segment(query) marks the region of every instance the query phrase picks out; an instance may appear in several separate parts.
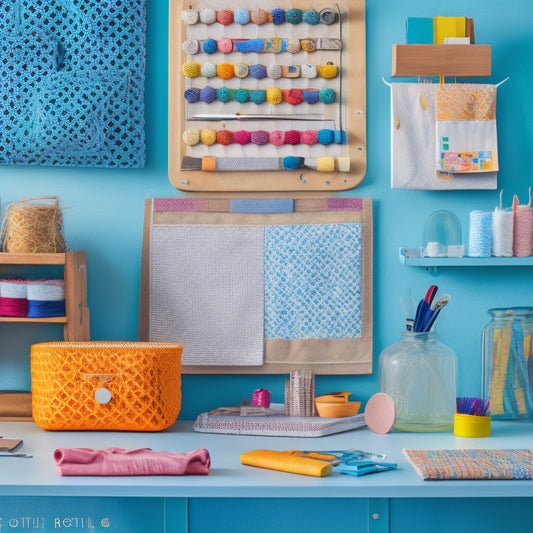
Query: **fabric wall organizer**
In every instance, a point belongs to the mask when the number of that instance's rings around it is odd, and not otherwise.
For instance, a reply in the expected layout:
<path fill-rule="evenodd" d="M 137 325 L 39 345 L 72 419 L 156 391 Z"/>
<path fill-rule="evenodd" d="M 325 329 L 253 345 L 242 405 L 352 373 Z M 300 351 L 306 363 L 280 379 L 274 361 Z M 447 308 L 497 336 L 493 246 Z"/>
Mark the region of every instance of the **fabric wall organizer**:
<path fill-rule="evenodd" d="M 311 5 L 301 0 L 282 3 L 272 0 L 254 0 L 224 3 L 216 0 L 183 0 L 169 3 L 169 177 L 173 186 L 184 191 L 327 191 L 352 189 L 361 182 L 366 171 L 366 77 L 365 54 L 365 0 L 318 0 Z"/>
<path fill-rule="evenodd" d="M 6 0 L 0 6 L 0 80 L 2 120 L 0 124 L 0 165 L 36 165 L 82 167 L 142 167 L 145 162 L 144 108 L 145 41 L 145 0 L 133 2 L 102 2 L 97 0 Z"/>
<path fill-rule="evenodd" d="M 447 83 L 391 83 L 391 188 L 442 190 L 465 189 L 497 189 L 498 158 L 496 118 L 496 86 L 487 84 Z"/>
<path fill-rule="evenodd" d="M 304 365 L 316 373 L 339 374 L 363 374 L 372 372 L 372 215 L 371 200 L 366 198 L 237 199 L 217 198 L 146 199 L 143 247 L 139 338 L 143 340 L 180 342 L 184 346 L 183 371 L 190 373 L 287 373 Z"/>

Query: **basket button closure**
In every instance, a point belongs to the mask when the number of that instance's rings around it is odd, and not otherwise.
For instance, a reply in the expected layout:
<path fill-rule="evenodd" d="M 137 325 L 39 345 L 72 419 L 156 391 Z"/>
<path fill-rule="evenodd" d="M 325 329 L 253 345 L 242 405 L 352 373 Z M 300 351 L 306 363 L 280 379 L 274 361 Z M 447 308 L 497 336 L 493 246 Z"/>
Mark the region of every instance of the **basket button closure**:
<path fill-rule="evenodd" d="M 95 391 L 95 399 L 98 403 L 102 404 L 106 404 L 107 403 L 111 400 L 112 396 L 111 392 L 107 389 L 103 387 L 99 388 Z"/>

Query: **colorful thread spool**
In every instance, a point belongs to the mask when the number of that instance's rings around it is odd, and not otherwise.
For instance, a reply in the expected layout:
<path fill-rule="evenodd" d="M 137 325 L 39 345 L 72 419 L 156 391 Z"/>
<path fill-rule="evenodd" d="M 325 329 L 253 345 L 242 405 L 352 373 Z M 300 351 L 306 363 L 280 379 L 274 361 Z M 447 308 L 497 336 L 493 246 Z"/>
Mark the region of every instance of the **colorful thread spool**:
<path fill-rule="evenodd" d="M 308 10 L 303 12 L 302 19 L 303 22 L 310 25 L 316 25 L 320 23 L 320 16 L 318 12 L 313 10 Z"/>
<path fill-rule="evenodd" d="M 21 317 L 26 317 L 28 313 L 27 286 L 27 282 L 24 280 L 1 279 L 0 282 L 0 316 Z"/>
<path fill-rule="evenodd" d="M 286 15 L 285 10 L 284 10 L 280 8 L 276 8 L 271 11 L 271 17 L 273 24 L 280 25 L 278 24 L 283 24 L 285 21 Z"/>
<path fill-rule="evenodd" d="M 28 318 L 37 318 L 59 316 L 65 316 L 65 285 L 64 280 L 60 279 L 50 280 L 29 281 L 27 287 L 28 309 Z"/>
<path fill-rule="evenodd" d="M 214 9 L 210 8 L 204 8 L 200 10 L 199 15 L 199 22 L 208 25 L 212 24 L 217 21 L 216 20 L 216 12 Z"/>
<path fill-rule="evenodd" d="M 220 38 L 217 43 L 217 47 L 218 51 L 224 54 L 228 54 L 232 52 L 233 50 L 233 41 L 229 38 Z"/>
<path fill-rule="evenodd" d="M 295 8 L 291 8 L 293 9 L 290 9 L 286 12 L 285 17 L 286 22 L 295 25 L 302 23 L 303 17 L 303 15 L 302 10 Z"/>
<path fill-rule="evenodd" d="M 207 146 L 209 146 L 215 143 L 217 139 L 216 132 L 213 130 L 209 128 L 205 128 L 201 130 L 200 134 L 200 138 L 201 142 Z"/>
<path fill-rule="evenodd" d="M 218 43 L 215 39 L 209 38 L 202 42 L 202 51 L 207 54 L 212 54 L 218 51 Z"/>
<path fill-rule="evenodd" d="M 514 226 L 513 245 L 513 255 L 519 257 L 524 257 L 531 256 L 533 253 L 532 244 L 533 246 L 533 209 L 527 205 L 516 205 L 513 209 Z"/>
<path fill-rule="evenodd" d="M 258 9 L 260 10 L 255 10 L 250 13 L 250 21 L 255 24 L 260 25 L 267 23 L 269 18 L 267 11 L 263 9 Z"/>
<path fill-rule="evenodd" d="M 196 10 L 192 9 L 182 10 L 181 17 L 182 21 L 187 25 L 193 25 L 197 24 L 199 18 L 199 14 Z"/>
<path fill-rule="evenodd" d="M 246 130 L 239 130 L 234 132 L 234 141 L 239 144 L 244 145 L 249 143 L 250 141 L 251 136 L 251 132 L 250 132 Z"/>
<path fill-rule="evenodd" d="M 222 145 L 229 145 L 233 143 L 234 141 L 234 135 L 232 131 L 230 130 L 219 130 L 216 134 L 216 142 Z"/>
<path fill-rule="evenodd" d="M 256 145 L 264 145 L 268 143 L 269 141 L 269 135 L 267 131 L 262 130 L 252 131 L 250 138 L 250 142 Z"/>
<path fill-rule="evenodd" d="M 183 132 L 183 136 L 182 137 L 185 144 L 189 146 L 193 146 L 199 143 L 200 141 L 200 132 L 198 129 L 194 128 L 188 128 Z"/>
<path fill-rule="evenodd" d="M 275 146 L 280 146 L 284 144 L 285 142 L 285 132 L 280 130 L 274 130 L 269 133 L 269 143 Z"/>
<path fill-rule="evenodd" d="M 491 257 L 492 223 L 492 213 L 475 210 L 470 213 L 469 238 L 469 248 L 468 255 L 471 257 Z"/>
<path fill-rule="evenodd" d="M 299 144 L 301 139 L 301 135 L 299 131 L 295 130 L 289 130 L 285 132 L 285 143 L 291 145 Z"/>
<path fill-rule="evenodd" d="M 223 25 L 229 25 L 233 23 L 234 21 L 234 14 L 232 10 L 228 9 L 223 9 L 221 10 L 216 12 L 216 21 Z"/>
<path fill-rule="evenodd" d="M 252 396 L 251 400 L 250 405 L 255 406 L 259 406 L 269 408 L 271 403 L 271 395 L 268 389 L 262 389 L 255 389 Z"/>
<path fill-rule="evenodd" d="M 245 25 L 249 23 L 250 21 L 250 14 L 247 9 L 242 8 L 238 8 L 234 13 L 234 21 L 236 24 Z"/>
<path fill-rule="evenodd" d="M 194 55 L 198 53 L 199 49 L 199 44 L 198 40 L 194 39 L 187 39 L 187 40 L 183 42 L 182 47 L 183 51 L 188 55 Z"/>

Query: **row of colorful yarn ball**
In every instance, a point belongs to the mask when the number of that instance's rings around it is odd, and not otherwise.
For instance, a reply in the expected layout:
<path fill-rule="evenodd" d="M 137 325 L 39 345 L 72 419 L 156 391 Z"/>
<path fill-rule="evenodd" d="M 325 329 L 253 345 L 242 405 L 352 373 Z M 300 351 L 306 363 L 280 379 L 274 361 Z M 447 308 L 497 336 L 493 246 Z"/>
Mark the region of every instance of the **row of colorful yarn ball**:
<path fill-rule="evenodd" d="M 11 279 L 0 279 L 0 316 L 38 318 L 64 316 L 66 315 L 65 303 L 65 285 L 63 279 L 41 280 Z"/>
<path fill-rule="evenodd" d="M 210 103 L 218 100 L 223 103 L 233 100 L 239 103 L 251 102 L 259 105 L 265 102 L 276 105 L 284 102 L 295 105 L 305 102 L 309 104 L 314 104 L 320 102 L 324 104 L 331 104 L 335 101 L 336 93 L 333 89 L 329 88 L 319 89 L 283 89 L 276 87 L 270 87 L 265 90 L 261 89 L 247 89 L 243 88 L 235 89 L 231 89 L 226 87 L 216 88 L 207 85 L 202 88 L 194 87 L 189 88 L 184 91 L 184 98 L 190 104 L 199 102 Z"/>
<path fill-rule="evenodd" d="M 299 131 L 300 130 L 274 130 L 269 132 L 264 130 L 239 130 L 235 131 L 224 129 L 216 131 L 209 128 L 200 129 L 192 128 L 187 128 L 183 134 L 183 141 L 189 146 L 194 146 L 201 143 L 207 146 L 217 143 L 223 145 L 229 145 L 234 143 L 244 145 L 251 143 L 257 145 L 271 144 L 276 146 L 280 146 L 284 144 L 292 145 L 301 144 L 312 145 L 319 144 L 323 145 L 338 144 L 346 144 L 346 135 L 345 131 L 328 129 Z"/>
<path fill-rule="evenodd" d="M 241 62 L 234 64 L 224 62 L 215 65 L 209 61 L 202 65 L 191 61 L 186 61 L 182 66 L 182 71 L 185 76 L 189 78 L 195 78 L 200 76 L 211 78 L 216 76 L 223 79 L 230 79 L 233 77 L 244 78 L 249 77 L 257 79 L 262 79 L 266 78 L 275 79 L 279 79 L 283 77 L 313 79 L 319 77 L 327 79 L 331 79 L 336 77 L 338 73 L 338 67 L 331 62 L 318 66 L 307 64 L 300 66 L 296 65 L 292 66 L 284 66 L 276 64 L 268 65 L 257 64 L 249 65 L 247 63 Z"/>
<path fill-rule="evenodd" d="M 339 39 L 329 38 L 306 39 L 290 38 L 288 39 L 276 37 L 272 38 L 240 39 L 235 40 L 227 37 L 224 37 L 217 40 L 210 38 L 200 41 L 196 39 L 188 39 L 182 43 L 182 50 L 188 55 L 194 55 L 200 52 L 210 55 L 219 52 L 225 54 L 229 54 L 234 52 L 249 53 L 276 53 L 287 52 L 293 54 L 303 51 L 309 53 L 319 50 L 329 50 L 338 51 L 342 50 L 342 43 Z"/>
<path fill-rule="evenodd" d="M 293 8 L 286 10 L 279 8 L 274 9 L 269 12 L 263 9 L 253 10 L 250 11 L 244 8 L 240 8 L 234 11 L 230 9 L 224 9 L 217 11 L 212 8 L 204 8 L 199 11 L 191 8 L 182 11 L 181 16 L 182 21 L 187 25 L 194 25 L 200 23 L 208 25 L 212 24 L 216 22 L 226 26 L 235 23 L 241 25 L 245 25 L 249 23 L 260 25 L 270 22 L 277 25 L 288 23 L 294 25 L 303 23 L 311 25 L 325 24 L 328 25 L 335 23 L 338 19 L 338 15 L 336 11 L 330 8 L 324 8 L 320 12 L 313 10 L 304 10 Z"/>

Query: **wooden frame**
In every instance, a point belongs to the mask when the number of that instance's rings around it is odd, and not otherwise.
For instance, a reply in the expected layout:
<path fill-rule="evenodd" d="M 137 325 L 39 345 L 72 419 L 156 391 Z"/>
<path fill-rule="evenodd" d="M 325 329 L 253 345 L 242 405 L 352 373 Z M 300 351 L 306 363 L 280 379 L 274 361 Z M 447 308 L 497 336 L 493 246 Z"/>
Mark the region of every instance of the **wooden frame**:
<path fill-rule="evenodd" d="M 190 7 L 197 10 L 207 7 L 220 10 L 223 6 L 213 0 L 169 0 L 169 108 L 168 171 L 171 184 L 181 191 L 234 191 L 325 191 L 348 190 L 360 184 L 366 172 L 366 75 L 365 52 L 365 0 L 341 0 L 335 4 L 340 14 L 339 23 L 335 24 L 342 37 L 342 51 L 332 54 L 341 71 L 334 82 L 338 84 L 338 97 L 335 103 L 324 108 L 336 107 L 334 116 L 327 116 L 327 124 L 335 123 L 335 128 L 345 130 L 347 142 L 344 146 L 316 146 L 306 155 L 307 146 L 299 144 L 293 155 L 314 158 L 333 154 L 332 149 L 339 149 L 339 155 L 349 159 L 349 171 L 343 171 L 323 172 L 303 168 L 293 171 L 215 171 L 187 170 L 182 167 L 183 158 L 193 152 L 210 156 L 209 147 L 189 147 L 183 140 L 183 133 L 189 128 L 244 129 L 229 121 L 211 122 L 189 121 L 188 108 L 198 104 L 187 104 L 183 94 L 190 79 L 182 75 L 182 65 L 187 60 L 202 63 L 209 61 L 215 63 L 245 61 L 238 58 L 239 53 L 208 56 L 203 54 L 187 57 L 182 46 L 192 29 L 181 21 L 181 12 Z M 275 61 L 282 65 L 323 64 L 327 62 L 324 52 L 309 54 L 299 52 L 295 54 L 244 54 L 248 56 L 263 56 L 249 59 L 258 63 L 274 60 L 265 56 L 276 56 Z M 231 4 L 233 11 L 243 6 L 250 10 L 262 8 L 268 11 L 278 7 L 286 10 L 292 7 L 304 10 L 330 8 L 332 3 L 319 0 L 311 6 L 302 0 L 294 0 L 290 6 L 280 0 L 251 0 L 241 5 Z M 298 113 L 295 106 L 285 103 L 277 105 L 228 102 L 223 113 L 235 114 L 245 105 L 246 112 L 283 114 Z M 292 80 L 240 80 L 236 78 L 227 81 L 194 77 L 195 85 L 229 83 L 234 87 L 239 83 L 257 83 L 257 88 L 267 88 L 275 83 L 284 88 L 291 88 Z M 308 129 L 303 122 L 262 120 L 247 122 L 246 130 L 271 130 Z M 212 33 L 218 31 L 228 36 L 241 29 L 237 23 L 219 29 L 220 24 L 209 25 L 197 24 Z M 256 31 L 276 32 L 277 36 L 296 27 L 286 23 L 279 26 L 268 23 Z M 237 147 L 243 157 L 256 157 L 264 151 L 255 146 Z M 310 129 L 330 128 L 318 119 L 308 123 Z M 280 160 L 293 147 L 284 146 L 278 151 Z M 318 35 L 318 26 L 308 26 L 308 36 Z M 316 79 L 306 81 L 316 83 L 325 81 Z M 271 146 L 267 157 L 277 148 Z M 226 148 L 218 146 L 218 153 Z"/>

